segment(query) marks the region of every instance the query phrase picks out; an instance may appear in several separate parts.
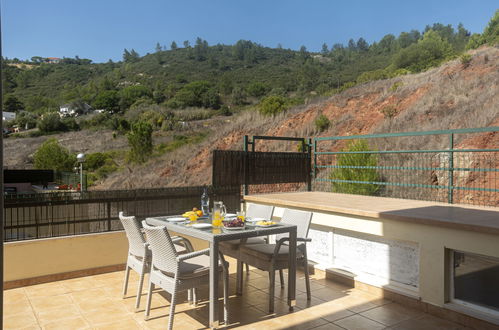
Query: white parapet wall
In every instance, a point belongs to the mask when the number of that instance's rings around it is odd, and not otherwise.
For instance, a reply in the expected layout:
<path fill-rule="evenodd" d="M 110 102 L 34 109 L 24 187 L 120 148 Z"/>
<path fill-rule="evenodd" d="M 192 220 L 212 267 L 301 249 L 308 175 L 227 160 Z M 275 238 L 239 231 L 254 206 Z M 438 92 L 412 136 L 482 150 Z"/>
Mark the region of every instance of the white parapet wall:
<path fill-rule="evenodd" d="M 405 295 L 433 305 L 443 307 L 449 302 L 449 260 L 449 252 L 455 250 L 499 258 L 499 208 L 480 208 L 468 206 L 386 198 L 316 192 L 274 194 L 245 196 L 246 203 L 275 205 L 274 218 L 281 218 L 284 208 L 300 209 L 313 212 L 312 222 L 309 236 L 313 241 L 307 245 L 309 260 L 316 263 L 315 267 L 322 269 L 332 268 L 346 271 L 359 281 Z"/>

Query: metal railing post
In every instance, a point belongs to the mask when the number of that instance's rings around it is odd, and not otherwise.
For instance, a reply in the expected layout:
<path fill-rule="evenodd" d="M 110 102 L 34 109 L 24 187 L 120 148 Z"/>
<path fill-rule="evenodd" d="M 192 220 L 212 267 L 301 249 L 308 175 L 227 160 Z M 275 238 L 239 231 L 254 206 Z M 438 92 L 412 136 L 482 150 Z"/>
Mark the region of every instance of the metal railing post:
<path fill-rule="evenodd" d="M 111 231 L 111 202 L 107 202 L 107 231 Z"/>
<path fill-rule="evenodd" d="M 247 174 L 248 158 L 246 153 L 244 160 L 244 178 L 243 183 L 244 181 L 243 188 L 243 196 L 249 194 L 249 188 L 247 182 Z M 247 153 L 248 151 L 248 135 L 245 135 L 244 138 L 244 152 Z"/>
<path fill-rule="evenodd" d="M 307 183 L 307 189 L 308 191 L 312 191 L 312 174 L 313 176 L 312 169 L 312 156 L 311 158 L 312 152 L 312 139 L 310 138 L 309 137 L 307 146 L 307 151 L 309 159 L 309 165 Z"/>
<path fill-rule="evenodd" d="M 452 204 L 453 202 L 453 188 L 454 190 L 453 184 L 454 186 L 453 180 L 454 162 L 453 158 L 454 152 L 454 135 L 452 132 L 449 136 L 449 167 L 448 171 L 449 175 L 448 184 L 448 203 Z"/>

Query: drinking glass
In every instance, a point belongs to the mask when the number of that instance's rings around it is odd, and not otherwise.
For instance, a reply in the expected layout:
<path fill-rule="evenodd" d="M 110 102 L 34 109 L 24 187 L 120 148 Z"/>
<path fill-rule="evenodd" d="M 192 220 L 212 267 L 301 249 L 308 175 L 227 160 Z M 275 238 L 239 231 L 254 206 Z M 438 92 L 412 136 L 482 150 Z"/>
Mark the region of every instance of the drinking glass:
<path fill-rule="evenodd" d="M 220 201 L 216 202 L 214 202 L 213 212 L 212 219 L 212 224 L 214 227 L 218 227 L 222 226 L 222 223 L 226 213 L 226 209 L 224 204 Z"/>

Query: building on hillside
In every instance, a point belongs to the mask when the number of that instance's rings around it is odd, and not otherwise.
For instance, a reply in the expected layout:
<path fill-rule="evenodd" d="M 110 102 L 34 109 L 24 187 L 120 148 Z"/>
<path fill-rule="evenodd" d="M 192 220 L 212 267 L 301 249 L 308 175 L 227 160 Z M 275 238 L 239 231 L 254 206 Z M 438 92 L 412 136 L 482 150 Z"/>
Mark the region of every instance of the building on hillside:
<path fill-rule="evenodd" d="M 14 120 L 16 117 L 16 113 L 14 112 L 5 112 L 5 111 L 1 114 L 3 115 L 2 119 L 3 121 L 7 121 Z"/>
<path fill-rule="evenodd" d="M 64 117 L 75 117 L 81 115 L 83 115 L 89 113 L 92 109 L 92 107 L 86 103 L 83 103 L 79 104 L 69 104 L 61 105 L 60 107 L 59 114 L 61 118 Z"/>
<path fill-rule="evenodd" d="M 56 57 L 49 57 L 45 58 L 45 60 L 47 63 L 54 64 L 60 63 L 61 59 Z"/>

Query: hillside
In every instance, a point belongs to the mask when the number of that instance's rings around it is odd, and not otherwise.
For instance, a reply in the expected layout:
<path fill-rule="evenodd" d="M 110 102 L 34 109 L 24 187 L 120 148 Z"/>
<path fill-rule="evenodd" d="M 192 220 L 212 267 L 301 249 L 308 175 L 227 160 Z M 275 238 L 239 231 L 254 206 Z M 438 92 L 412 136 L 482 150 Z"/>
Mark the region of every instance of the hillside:
<path fill-rule="evenodd" d="M 274 117 L 265 117 L 254 111 L 245 111 L 231 117 L 217 117 L 205 122 L 200 127 L 208 128 L 211 132 L 203 142 L 195 146 L 187 146 L 152 160 L 142 166 L 129 167 L 125 170 L 112 174 L 93 189 L 113 189 L 147 187 L 180 186 L 207 184 L 211 182 L 211 151 L 215 149 L 232 149 L 241 150 L 243 135 L 298 136 L 303 137 L 364 134 L 376 132 L 395 132 L 493 126 L 499 126 L 499 48 L 483 47 L 471 52 L 472 59 L 469 65 L 465 66 L 458 60 L 451 61 L 439 67 L 422 73 L 407 75 L 395 78 L 371 82 L 356 86 L 332 97 L 310 104 L 296 107 Z M 407 148 L 434 148 L 446 146 L 447 141 L 439 138 L 402 140 L 386 147 Z M 457 144 L 481 147 L 499 147 L 499 138 L 497 134 L 487 137 L 479 137 L 474 140 L 458 140 Z M 328 130 L 318 133 L 314 125 L 314 120 L 320 113 L 329 118 L 332 124 Z M 297 150 L 295 145 L 278 143 L 267 143 L 257 150 Z M 394 109 L 391 118 L 383 114 L 383 109 Z M 332 149 L 338 150 L 342 145 L 331 145 Z"/>

